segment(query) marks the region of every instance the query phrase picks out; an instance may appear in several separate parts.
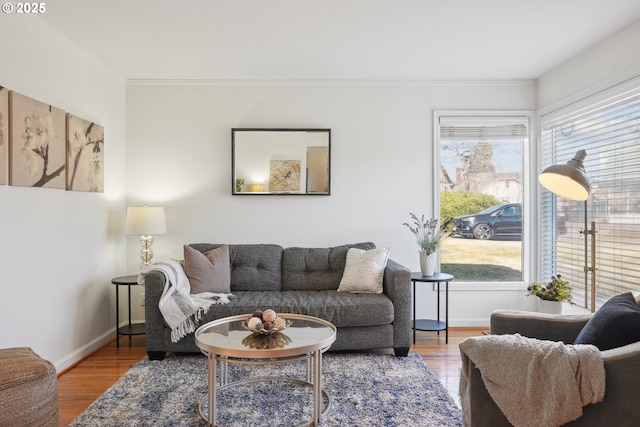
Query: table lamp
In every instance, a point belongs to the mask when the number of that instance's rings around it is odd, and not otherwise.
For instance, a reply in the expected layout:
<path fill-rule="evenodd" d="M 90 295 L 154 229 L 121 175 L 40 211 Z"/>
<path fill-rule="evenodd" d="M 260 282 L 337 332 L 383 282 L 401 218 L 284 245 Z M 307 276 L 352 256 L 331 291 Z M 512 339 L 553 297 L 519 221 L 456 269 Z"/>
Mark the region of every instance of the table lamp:
<path fill-rule="evenodd" d="M 151 248 L 153 241 L 152 235 L 162 234 L 166 234 L 166 229 L 165 212 L 164 207 L 154 207 L 145 206 L 141 207 L 128 207 L 126 221 L 126 235 L 139 235 L 141 248 L 140 255 L 143 267 L 149 265 L 153 256 L 153 251 Z"/>

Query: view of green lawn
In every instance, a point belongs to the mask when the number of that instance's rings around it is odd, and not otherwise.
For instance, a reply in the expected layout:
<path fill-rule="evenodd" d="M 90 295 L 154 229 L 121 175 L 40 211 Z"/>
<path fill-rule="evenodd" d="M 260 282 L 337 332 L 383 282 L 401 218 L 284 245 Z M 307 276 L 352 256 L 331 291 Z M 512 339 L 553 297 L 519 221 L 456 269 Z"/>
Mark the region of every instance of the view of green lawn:
<path fill-rule="evenodd" d="M 441 243 L 441 272 L 452 274 L 456 281 L 517 281 L 522 280 L 522 242 L 518 239 L 509 237 L 503 239 L 498 237 L 490 240 L 480 240 L 457 237 L 449 237 Z"/>

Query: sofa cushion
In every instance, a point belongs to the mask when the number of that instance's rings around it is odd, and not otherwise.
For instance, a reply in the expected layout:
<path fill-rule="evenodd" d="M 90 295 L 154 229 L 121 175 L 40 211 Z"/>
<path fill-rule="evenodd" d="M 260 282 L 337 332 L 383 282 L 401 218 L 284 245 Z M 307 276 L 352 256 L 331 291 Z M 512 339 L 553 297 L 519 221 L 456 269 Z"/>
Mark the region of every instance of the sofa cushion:
<path fill-rule="evenodd" d="M 383 278 L 385 269 L 389 255 L 389 248 L 374 249 L 366 251 L 361 249 L 354 248 L 350 248 L 347 253 L 345 269 L 337 291 L 341 292 L 362 293 L 383 293 Z"/>
<path fill-rule="evenodd" d="M 184 267 L 185 273 L 189 279 L 192 294 L 205 292 L 224 293 L 230 292 L 230 264 L 229 249 L 228 245 L 224 245 L 218 248 L 212 249 L 203 253 L 193 248 L 188 245 L 184 245 Z"/>
<path fill-rule="evenodd" d="M 279 245 L 267 244 L 247 244 L 245 245 L 229 245 L 231 269 L 231 292 L 253 290 L 276 291 L 281 290 L 282 277 L 281 273 L 282 255 L 283 248 Z M 205 252 L 222 246 L 222 244 L 190 244 L 191 247 L 201 252 Z"/>
<path fill-rule="evenodd" d="M 337 290 L 344 271 L 347 252 L 350 248 L 357 248 L 365 250 L 374 249 L 376 245 L 368 241 L 363 243 L 349 244 L 328 248 L 309 248 L 293 247 L 284 249 L 282 261 L 282 290 Z"/>
<path fill-rule="evenodd" d="M 242 291 L 234 293 L 235 297 L 229 304 L 211 306 L 210 310 L 201 320 L 200 324 L 227 316 L 252 313 L 256 309 L 272 308 L 278 313 L 292 313 L 308 315 L 321 318 L 331 322 L 337 327 L 350 327 L 383 325 L 392 323 L 394 319 L 394 307 L 390 298 L 385 294 L 361 294 L 339 293 L 335 290 L 327 290 L 325 291 L 290 291 L 274 292 Z"/>
<path fill-rule="evenodd" d="M 640 341 L 640 307 L 636 302 L 631 292 L 627 292 L 613 297 L 610 299 L 598 310 L 594 314 L 581 331 L 575 341 L 575 344 L 593 344 L 602 351 L 623 346 L 629 344 Z"/>

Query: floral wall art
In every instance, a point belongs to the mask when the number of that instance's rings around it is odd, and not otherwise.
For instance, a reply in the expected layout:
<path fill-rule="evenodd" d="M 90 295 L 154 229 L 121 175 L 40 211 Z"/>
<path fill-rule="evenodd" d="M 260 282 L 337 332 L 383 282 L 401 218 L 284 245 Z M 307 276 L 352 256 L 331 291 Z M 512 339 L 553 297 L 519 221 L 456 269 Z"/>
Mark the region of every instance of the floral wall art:
<path fill-rule="evenodd" d="M 4 185 L 7 184 L 8 159 L 8 139 L 9 133 L 8 131 L 9 109 L 8 90 L 0 85 L 0 185 Z"/>
<path fill-rule="evenodd" d="M 16 186 L 52 188 L 89 192 L 104 192 L 104 128 L 100 125 L 66 112 L 61 109 L 0 86 L 0 185 L 8 184 Z"/>
<path fill-rule="evenodd" d="M 67 114 L 67 151 L 68 155 L 67 164 L 67 189 L 76 191 L 97 192 L 104 192 L 104 127 L 70 114 Z"/>
<path fill-rule="evenodd" d="M 24 186 L 54 188 L 65 189 L 65 114 L 63 110 L 12 91 L 9 96 L 10 102 L 11 130 L 9 153 L 10 153 L 10 185 Z"/>

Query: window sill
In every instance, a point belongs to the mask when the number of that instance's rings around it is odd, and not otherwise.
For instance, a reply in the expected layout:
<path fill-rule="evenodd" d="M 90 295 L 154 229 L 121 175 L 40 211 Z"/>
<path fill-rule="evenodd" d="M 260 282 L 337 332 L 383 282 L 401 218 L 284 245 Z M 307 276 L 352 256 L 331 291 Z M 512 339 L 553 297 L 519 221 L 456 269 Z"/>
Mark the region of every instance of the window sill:
<path fill-rule="evenodd" d="M 456 282 L 454 281 L 449 284 L 449 290 L 454 292 L 459 291 L 526 291 L 528 284 L 521 282 Z"/>

